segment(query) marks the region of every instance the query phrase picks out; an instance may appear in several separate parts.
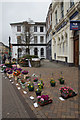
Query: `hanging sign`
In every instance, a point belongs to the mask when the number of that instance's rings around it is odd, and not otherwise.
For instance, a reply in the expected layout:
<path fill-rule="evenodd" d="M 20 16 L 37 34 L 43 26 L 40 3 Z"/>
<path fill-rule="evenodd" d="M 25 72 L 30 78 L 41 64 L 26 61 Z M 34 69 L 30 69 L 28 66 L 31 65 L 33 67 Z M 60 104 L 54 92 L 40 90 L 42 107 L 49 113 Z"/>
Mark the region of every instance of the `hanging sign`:
<path fill-rule="evenodd" d="M 72 20 L 74 21 L 70 21 L 70 30 L 80 30 L 80 20 Z"/>

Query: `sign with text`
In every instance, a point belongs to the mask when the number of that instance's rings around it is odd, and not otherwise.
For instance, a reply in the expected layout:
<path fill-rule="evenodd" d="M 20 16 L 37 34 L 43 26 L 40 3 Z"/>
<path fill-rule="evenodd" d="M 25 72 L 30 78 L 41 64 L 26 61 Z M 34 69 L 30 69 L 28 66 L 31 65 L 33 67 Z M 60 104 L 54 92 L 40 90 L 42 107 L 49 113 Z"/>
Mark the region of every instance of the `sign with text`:
<path fill-rule="evenodd" d="M 80 21 L 78 20 L 72 20 L 74 21 L 70 21 L 70 30 L 80 30 Z"/>

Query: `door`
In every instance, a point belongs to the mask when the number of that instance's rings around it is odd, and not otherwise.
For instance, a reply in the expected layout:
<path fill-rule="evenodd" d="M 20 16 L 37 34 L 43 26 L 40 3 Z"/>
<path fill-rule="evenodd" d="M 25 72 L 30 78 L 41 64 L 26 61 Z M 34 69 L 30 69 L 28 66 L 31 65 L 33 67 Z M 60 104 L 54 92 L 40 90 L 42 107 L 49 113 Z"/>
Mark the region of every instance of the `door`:
<path fill-rule="evenodd" d="M 74 38 L 74 62 L 75 66 L 78 66 L 79 64 L 79 36 L 78 36 Z"/>

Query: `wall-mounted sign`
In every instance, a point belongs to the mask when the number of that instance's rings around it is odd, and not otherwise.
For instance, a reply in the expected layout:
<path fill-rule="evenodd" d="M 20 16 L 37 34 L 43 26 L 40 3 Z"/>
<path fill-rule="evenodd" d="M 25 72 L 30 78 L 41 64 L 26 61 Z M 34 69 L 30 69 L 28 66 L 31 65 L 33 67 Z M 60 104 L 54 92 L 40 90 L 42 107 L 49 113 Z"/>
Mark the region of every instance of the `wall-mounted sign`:
<path fill-rule="evenodd" d="M 70 30 L 80 30 L 80 20 L 72 20 L 74 21 L 70 21 Z"/>

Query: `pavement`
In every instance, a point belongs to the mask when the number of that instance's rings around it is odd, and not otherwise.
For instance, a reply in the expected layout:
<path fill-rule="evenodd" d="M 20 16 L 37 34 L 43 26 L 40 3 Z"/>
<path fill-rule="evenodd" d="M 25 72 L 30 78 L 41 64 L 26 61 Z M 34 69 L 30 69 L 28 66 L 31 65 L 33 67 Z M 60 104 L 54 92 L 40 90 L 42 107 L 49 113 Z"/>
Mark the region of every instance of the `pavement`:
<path fill-rule="evenodd" d="M 77 115 L 79 114 L 78 107 L 78 100 L 79 94 L 76 96 L 72 98 L 70 98 L 64 101 L 62 101 L 59 99 L 60 95 L 60 90 L 59 92 L 60 87 L 64 86 L 68 86 L 72 87 L 75 91 L 76 92 L 78 93 L 78 68 L 76 67 L 68 67 L 60 64 L 49 62 L 48 60 L 44 60 L 42 61 L 41 62 L 41 67 L 36 68 L 32 67 L 31 68 L 27 67 L 21 67 L 24 69 L 28 70 L 30 77 L 33 73 L 37 74 L 39 79 L 42 78 L 44 83 L 44 87 L 42 93 L 43 94 L 48 94 L 49 96 L 53 101 L 53 103 L 43 106 L 44 107 L 39 106 L 36 109 L 33 105 L 33 103 L 37 102 L 37 100 L 36 95 L 34 91 L 33 92 L 29 92 L 27 88 L 23 89 L 22 87 L 20 90 L 18 90 L 16 85 L 16 81 L 12 80 L 14 81 L 14 84 L 10 84 L 12 83 L 8 80 L 10 79 L 4 79 L 4 76 L 2 82 L 3 80 L 2 86 L 3 84 L 2 91 L 3 98 L 2 101 L 3 101 L 2 105 L 2 117 L 5 118 L 55 118 L 70 118 L 68 119 L 72 118 L 76 119 L 80 116 Z M 65 84 L 63 85 L 60 85 L 58 79 L 62 70 L 65 81 Z M 55 87 L 51 87 L 50 84 L 50 80 L 52 77 L 54 78 L 56 82 L 56 86 Z M 31 101 L 30 96 L 33 96 L 34 98 L 34 100 L 32 100 Z M 28 92 L 27 93 L 26 95 L 24 94 L 23 93 L 24 90 Z M 20 85 L 17 87 L 21 87 Z M 33 80 L 33 78 L 30 79 Z M 36 85 L 35 88 L 37 87 Z M 26 110 L 26 115 L 25 113 Z"/>

